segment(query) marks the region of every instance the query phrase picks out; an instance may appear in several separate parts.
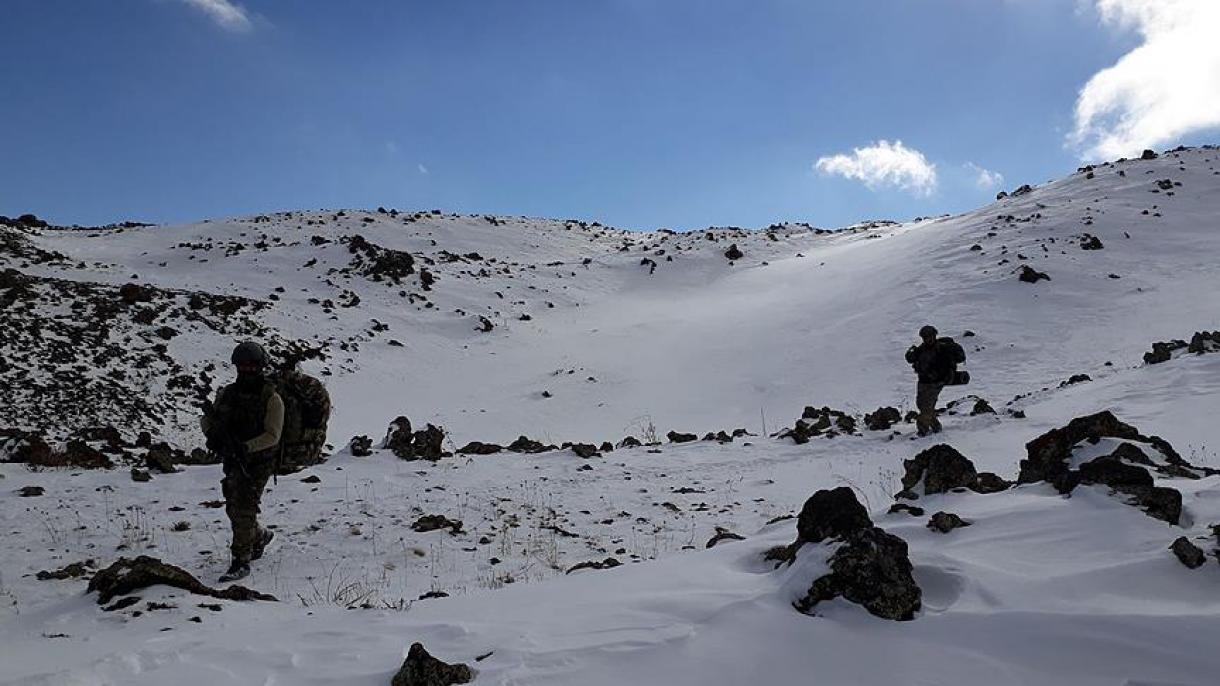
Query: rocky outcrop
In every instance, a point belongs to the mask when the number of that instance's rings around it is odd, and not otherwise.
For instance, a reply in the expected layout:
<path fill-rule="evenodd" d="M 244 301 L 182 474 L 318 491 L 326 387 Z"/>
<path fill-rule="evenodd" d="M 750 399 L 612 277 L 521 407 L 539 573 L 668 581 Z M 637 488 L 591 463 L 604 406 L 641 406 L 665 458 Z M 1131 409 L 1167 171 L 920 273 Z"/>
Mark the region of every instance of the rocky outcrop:
<path fill-rule="evenodd" d="M 349 451 L 353 457 L 366 457 L 372 455 L 372 439 L 365 435 L 358 435 L 353 437 L 349 443 Z"/>
<path fill-rule="evenodd" d="M 429 654 L 422 644 L 416 642 L 410 646 L 408 654 L 399 670 L 392 678 L 391 686 L 450 686 L 469 683 L 474 679 L 475 672 L 464 663 L 452 664 L 445 663 Z"/>
<path fill-rule="evenodd" d="M 904 492 L 909 493 L 929 495 L 946 492 L 959 488 L 970 488 L 976 485 L 978 474 L 972 462 L 955 449 L 946 444 L 938 444 L 921 452 L 911 459 L 903 461 L 904 471 L 902 482 Z"/>
<path fill-rule="evenodd" d="M 401 459 L 410 461 L 417 460 L 435 461 L 451 455 L 442 447 L 446 435 L 443 429 L 428 423 L 424 429 L 413 432 L 411 422 L 404 416 L 399 416 L 391 424 L 382 445 L 382 449 L 388 449 Z"/>
<path fill-rule="evenodd" d="M 782 430 L 772 436 L 776 438 L 792 438 L 796 444 L 805 444 L 813 437 L 822 436 L 832 438 L 843 433 L 850 434 L 855 433 L 857 421 L 855 417 L 844 412 L 827 407 L 818 408 L 811 406 L 807 406 L 793 428 Z"/>
<path fill-rule="evenodd" d="M 1190 354 L 1200 355 L 1205 353 L 1220 352 L 1220 331 L 1198 331 L 1193 334 L 1189 342 L 1177 339 L 1152 343 L 1152 351 L 1144 353 L 1143 358 L 1145 364 L 1159 364 L 1171 360 L 1175 352 L 1183 350 Z"/>
<path fill-rule="evenodd" d="M 876 527 L 868 527 L 848 533 L 843 543 L 831 556 L 828 562 L 831 572 L 814 580 L 807 593 L 793 604 L 796 610 L 810 614 L 820 602 L 840 597 L 862 606 L 873 615 L 887 619 L 903 621 L 912 620 L 921 606 L 922 592 L 914 580 L 906 542 Z"/>
<path fill-rule="evenodd" d="M 873 526 L 866 509 L 859 503 L 852 489 L 844 486 L 833 489 L 816 491 L 805 503 L 798 517 L 798 534 L 797 543 L 819 542 L 832 538 L 844 538 L 848 533 Z"/>
<path fill-rule="evenodd" d="M 158 559 L 143 555 L 133 559 L 123 557 L 108 567 L 97 572 L 88 585 L 87 592 L 98 594 L 97 603 L 104 606 L 113 599 L 150 586 L 163 585 L 174 587 L 199 595 L 238 601 L 256 600 L 275 601 L 276 597 L 236 585 L 220 590 L 206 586 L 190 573 L 178 567 L 165 563 Z"/>
<path fill-rule="evenodd" d="M 973 523 L 962 519 L 958 514 L 941 511 L 934 514 L 927 523 L 927 528 L 945 534 L 954 529 L 969 526 Z"/>
<path fill-rule="evenodd" d="M 456 451 L 458 454 L 467 455 L 488 455 L 501 452 L 504 448 L 497 444 L 478 442 L 480 441 L 472 441 Z"/>
<path fill-rule="evenodd" d="M 452 520 L 442 515 L 425 515 L 420 517 L 411 525 L 411 529 L 417 532 L 424 533 L 441 529 L 449 529 L 451 534 L 457 535 L 462 532 L 463 526 L 463 522 L 459 520 Z"/>
<path fill-rule="evenodd" d="M 507 446 L 507 450 L 518 453 L 526 453 L 531 454 L 544 452 L 555 449 L 556 446 L 546 445 L 522 435 Z"/>
<path fill-rule="evenodd" d="M 402 279 L 414 273 L 414 259 L 409 253 L 385 248 L 370 242 L 362 236 L 357 234 L 348 239 L 348 249 L 353 255 L 352 266 L 361 274 L 374 281 L 387 280 L 396 285 L 401 283 Z"/>
<path fill-rule="evenodd" d="M 1035 270 L 1027 265 L 1022 265 L 1019 270 L 1019 280 L 1023 282 L 1034 284 L 1041 280 L 1051 280 L 1051 277 L 1046 273 Z"/>
<path fill-rule="evenodd" d="M 668 431 L 666 438 L 672 443 L 683 443 L 692 442 L 698 440 L 698 436 L 696 434 L 688 433 L 683 433 L 675 431 Z"/>

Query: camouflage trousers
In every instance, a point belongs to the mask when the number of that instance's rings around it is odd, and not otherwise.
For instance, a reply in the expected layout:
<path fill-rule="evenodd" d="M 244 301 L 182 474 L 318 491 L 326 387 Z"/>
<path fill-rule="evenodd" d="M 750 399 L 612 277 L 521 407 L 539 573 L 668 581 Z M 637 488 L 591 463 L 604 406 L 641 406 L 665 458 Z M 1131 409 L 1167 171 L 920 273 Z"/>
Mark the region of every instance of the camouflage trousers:
<path fill-rule="evenodd" d="M 232 529 L 231 555 L 234 560 L 250 561 L 254 549 L 261 535 L 262 530 L 258 523 L 262 495 L 274 469 L 274 460 L 271 454 L 251 455 L 241 462 L 227 461 L 224 468 L 225 474 L 221 484 L 226 503 L 226 510 Z"/>
<path fill-rule="evenodd" d="M 916 403 L 918 414 L 916 419 L 917 429 L 921 435 L 930 431 L 935 433 L 941 431 L 941 425 L 936 414 L 936 405 L 939 396 L 945 384 L 931 384 L 919 382 L 917 386 Z"/>

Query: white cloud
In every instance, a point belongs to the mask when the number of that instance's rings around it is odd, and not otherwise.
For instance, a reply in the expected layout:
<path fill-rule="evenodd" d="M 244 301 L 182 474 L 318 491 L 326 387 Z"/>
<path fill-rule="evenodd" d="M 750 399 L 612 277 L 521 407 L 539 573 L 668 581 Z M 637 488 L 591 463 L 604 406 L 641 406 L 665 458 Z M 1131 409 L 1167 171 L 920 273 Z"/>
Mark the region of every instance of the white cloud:
<path fill-rule="evenodd" d="M 230 30 L 240 32 L 252 30 L 253 25 L 245 9 L 240 5 L 228 0 L 182 0 L 189 5 L 206 14 L 221 27 Z"/>
<path fill-rule="evenodd" d="M 833 174 L 861 181 L 872 190 L 885 185 L 897 187 L 919 195 L 930 195 L 937 185 L 936 165 L 930 164 L 921 152 L 904 146 L 901 141 L 890 142 L 881 140 L 871 146 L 853 149 L 853 153 L 821 157 L 816 161 L 815 168 L 822 173 Z"/>
<path fill-rule="evenodd" d="M 427 175 L 430 173 L 428 168 L 422 163 L 418 163 L 417 166 L 418 172 L 422 175 Z"/>
<path fill-rule="evenodd" d="M 1170 144 L 1187 134 L 1220 126 L 1220 18 L 1220 0 L 1093 0 L 1103 23 L 1119 30 L 1136 30 L 1143 38 L 1142 43 L 1111 66 L 1093 75 L 1081 90 L 1075 108 L 1075 129 L 1068 140 L 1087 160 L 1137 155 L 1142 149 Z"/>
<path fill-rule="evenodd" d="M 1004 181 L 1004 177 L 1001 173 L 988 170 L 972 162 L 968 162 L 964 165 L 975 177 L 974 181 L 977 187 L 984 190 L 992 189 L 1003 185 Z"/>

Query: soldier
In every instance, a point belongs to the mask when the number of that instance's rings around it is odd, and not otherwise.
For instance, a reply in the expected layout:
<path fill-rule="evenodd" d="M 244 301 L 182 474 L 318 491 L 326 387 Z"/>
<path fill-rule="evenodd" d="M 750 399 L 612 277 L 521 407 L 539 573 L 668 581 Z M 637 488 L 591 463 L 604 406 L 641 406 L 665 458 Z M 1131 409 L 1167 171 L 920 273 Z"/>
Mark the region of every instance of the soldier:
<path fill-rule="evenodd" d="M 948 337 L 938 338 L 936 329 L 929 324 L 920 329 L 921 344 L 909 348 L 905 356 L 906 361 L 911 364 L 918 377 L 916 400 L 918 415 L 916 420 L 918 436 L 925 436 L 928 432 L 939 433 L 942 428 L 936 414 L 936 402 L 945 385 L 957 383 L 957 364 L 965 362 L 965 355 L 960 345 Z"/>
<path fill-rule="evenodd" d="M 280 463 L 275 471 L 281 474 L 290 473 L 323 461 L 323 450 L 325 446 L 327 426 L 331 410 L 330 396 L 321 381 L 300 371 L 295 359 L 289 358 L 280 367 L 273 381 L 284 404 L 284 422 L 281 440 Z"/>
<path fill-rule="evenodd" d="M 284 404 L 274 385 L 263 376 L 269 357 L 258 343 L 247 341 L 237 346 L 230 359 L 237 369 L 237 381 L 219 390 L 215 403 L 206 409 L 201 421 L 208 448 L 223 457 L 224 475 L 221 484 L 232 529 L 231 563 L 221 582 L 235 581 L 249 574 L 249 563 L 260 558 L 273 536 L 272 532 L 259 526 L 257 519 L 261 497 L 274 468 L 284 421 Z"/>

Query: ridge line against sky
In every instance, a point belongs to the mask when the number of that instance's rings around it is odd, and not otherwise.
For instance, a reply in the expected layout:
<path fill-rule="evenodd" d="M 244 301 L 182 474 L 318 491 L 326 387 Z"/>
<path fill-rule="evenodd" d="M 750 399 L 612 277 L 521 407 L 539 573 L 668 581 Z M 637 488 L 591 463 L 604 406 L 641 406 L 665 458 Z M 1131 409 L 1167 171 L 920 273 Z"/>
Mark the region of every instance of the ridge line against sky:
<path fill-rule="evenodd" d="M 122 0 L 84 5 L 66 0 L 12 0 L 0 12 L 18 27 L 0 83 L 12 96 L 0 114 L 6 158 L 23 162 L 0 169 L 0 214 L 35 212 L 64 223 L 104 223 L 128 218 L 167 222 L 311 207 L 435 207 L 457 212 L 584 218 L 626 227 L 694 229 L 710 225 L 762 226 L 781 219 L 841 227 L 859 220 L 959 212 L 984 204 L 1008 181 L 1037 183 L 1090 163 L 1178 145 L 1213 142 L 1220 122 L 1220 2 L 1207 0 L 895 0 L 865 9 L 822 3 L 611 0 L 577 5 L 556 0 L 458 6 L 376 0 L 342 6 L 317 0 Z M 47 34 L 73 49 L 40 50 Z"/>

